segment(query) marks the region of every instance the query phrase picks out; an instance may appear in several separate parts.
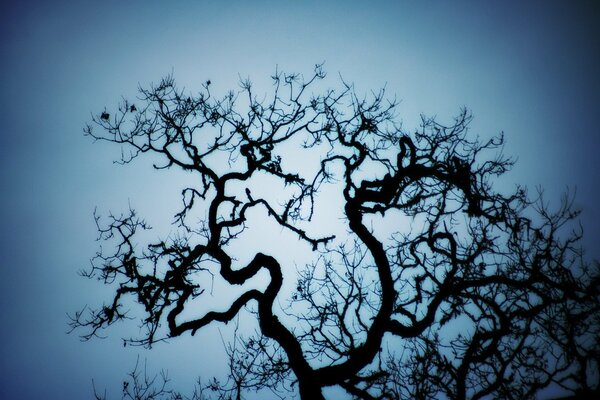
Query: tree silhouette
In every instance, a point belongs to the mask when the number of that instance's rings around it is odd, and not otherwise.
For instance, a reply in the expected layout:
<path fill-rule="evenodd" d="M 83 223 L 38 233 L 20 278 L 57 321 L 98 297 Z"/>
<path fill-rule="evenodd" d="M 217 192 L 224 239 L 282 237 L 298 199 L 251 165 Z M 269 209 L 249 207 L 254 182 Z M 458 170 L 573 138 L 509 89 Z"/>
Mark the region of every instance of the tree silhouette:
<path fill-rule="evenodd" d="M 483 141 L 467 133 L 471 115 L 463 109 L 449 126 L 423 116 L 420 127 L 411 133 L 405 132 L 395 117 L 396 101 L 388 101 L 383 90 L 364 97 L 342 80 L 339 89 L 318 90 L 326 74 L 318 65 L 311 77 L 275 72 L 271 96 L 256 96 L 250 81 L 242 81 L 240 89 L 216 99 L 207 80 L 198 96 L 178 89 L 170 76 L 148 89 L 142 88 L 136 105 L 124 100 L 116 112 L 102 111 L 84 131 L 93 138 L 122 145 L 122 163 L 129 163 L 144 152 L 154 155 L 157 169 L 175 168 L 193 173 L 193 184 L 182 191 L 183 206 L 174 217 L 174 235 L 138 248 L 135 235 L 149 227 L 134 211 L 97 220 L 101 240 L 115 242 L 111 252 L 99 251 L 86 275 L 115 288 L 114 297 L 97 309 L 86 308 L 72 316 L 72 328 L 84 328 L 83 338 L 90 339 L 117 321 L 128 318 L 127 304 L 142 304 L 144 335 L 123 342 L 149 346 L 161 340 L 194 333 L 212 323 L 233 321 L 242 310 L 248 310 L 257 318 L 259 330 L 255 335 L 239 336 L 228 346 L 230 373 L 227 382 L 211 381 L 209 391 L 223 398 L 239 398 L 244 391 L 267 388 L 284 398 L 298 393 L 302 399 L 323 399 L 322 388 L 339 387 L 354 399 L 439 398 L 532 398 L 543 389 L 554 385 L 571 394 L 598 392 L 600 277 L 597 263 L 586 263 L 578 243 L 581 236 L 571 198 L 566 194 L 557 210 L 552 212 L 539 191 L 533 200 L 521 186 L 504 195 L 494 189 L 497 181 L 514 163 L 502 154 L 503 136 Z M 257 251 L 241 266 L 232 247 L 249 226 L 249 215 L 259 208 L 265 216 L 309 245 L 315 260 L 299 272 L 294 292 L 282 290 L 288 261 Z M 269 275 L 267 287 L 244 290 L 226 307 L 195 316 L 192 306 L 207 296 L 213 273 L 233 287 L 240 287 L 266 269 Z M 312 233 L 321 192 L 329 186 L 339 191 L 346 230 L 344 235 Z M 258 179 L 269 179 L 269 190 L 260 190 Z M 291 158 L 306 160 L 300 169 Z"/>

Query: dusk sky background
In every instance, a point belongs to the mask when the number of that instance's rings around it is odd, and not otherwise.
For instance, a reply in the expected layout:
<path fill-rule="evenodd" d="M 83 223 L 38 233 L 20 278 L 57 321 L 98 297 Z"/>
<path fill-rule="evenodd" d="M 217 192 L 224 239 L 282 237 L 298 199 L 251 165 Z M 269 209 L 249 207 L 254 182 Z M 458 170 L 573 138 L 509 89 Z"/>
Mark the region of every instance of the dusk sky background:
<path fill-rule="evenodd" d="M 507 181 L 543 188 L 554 205 L 566 187 L 577 191 L 576 206 L 583 209 L 582 221 L 588 257 L 600 257 L 600 212 L 598 205 L 600 174 L 600 3 L 596 1 L 522 1 L 506 2 L 460 1 L 403 2 L 383 1 L 172 1 L 2 1 L 0 13 L 0 399 L 91 399 L 92 382 L 118 399 L 122 379 L 134 365 L 137 356 L 147 360 L 149 370 L 168 369 L 177 388 L 190 389 L 197 375 L 206 378 L 222 370 L 219 330 L 215 326 L 203 334 L 159 345 L 150 351 L 122 346 L 119 327 L 108 331 L 109 339 L 81 343 L 76 334 L 67 335 L 67 315 L 87 304 L 99 304 L 106 296 L 101 284 L 78 277 L 77 270 L 87 267 L 98 246 L 92 212 L 125 211 L 131 202 L 150 223 L 169 221 L 170 216 L 160 212 L 179 200 L 178 193 L 169 193 L 169 174 L 153 171 L 145 161 L 124 167 L 112 164 L 120 149 L 85 138 L 82 130 L 93 114 L 115 106 L 122 96 L 134 98 L 139 85 L 145 86 L 172 72 L 179 85 L 196 92 L 208 78 L 220 94 L 237 87 L 239 77 L 254 79 L 257 92 L 269 93 L 268 78 L 276 69 L 310 74 L 315 63 L 323 62 L 333 87 L 339 73 L 362 93 L 383 87 L 400 101 L 398 113 L 407 132 L 417 128 L 420 114 L 437 115 L 440 121 L 450 121 L 464 105 L 475 115 L 470 132 L 487 138 L 504 131 L 507 140 L 506 153 L 519 159 Z"/>

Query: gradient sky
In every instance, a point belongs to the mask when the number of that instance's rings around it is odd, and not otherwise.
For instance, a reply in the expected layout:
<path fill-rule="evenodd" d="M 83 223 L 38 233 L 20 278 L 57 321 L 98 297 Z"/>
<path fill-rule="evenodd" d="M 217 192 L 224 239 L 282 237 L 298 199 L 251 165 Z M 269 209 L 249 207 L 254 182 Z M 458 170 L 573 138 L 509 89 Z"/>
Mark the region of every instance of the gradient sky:
<path fill-rule="evenodd" d="M 92 211 L 97 206 L 101 212 L 126 210 L 130 201 L 155 225 L 171 220 L 161 211 L 179 204 L 178 192 L 171 193 L 168 175 L 152 171 L 144 161 L 124 168 L 111 164 L 119 149 L 103 144 L 94 144 L 81 133 L 91 114 L 115 105 L 122 95 L 133 97 L 139 85 L 146 85 L 172 72 L 181 86 L 193 91 L 210 78 L 217 92 L 236 87 L 239 77 L 250 77 L 264 93 L 276 65 L 282 70 L 309 73 L 315 63 L 324 61 L 333 85 L 338 71 L 362 93 L 384 86 L 401 101 L 398 112 L 408 130 L 415 129 L 420 113 L 448 120 L 464 105 L 475 114 L 472 131 L 488 137 L 504 130 L 508 144 L 505 151 L 519 160 L 506 182 L 545 187 L 549 199 L 556 199 L 567 186 L 577 191 L 576 205 L 584 209 L 583 220 L 589 257 L 599 257 L 600 213 L 597 209 L 600 177 L 599 145 L 600 141 L 600 3 L 592 1 L 471 2 L 313 1 L 195 1 L 100 1 L 4 1 L 0 7 L 0 150 L 0 399 L 90 399 L 92 377 L 99 388 L 108 387 L 118 394 L 121 379 L 133 367 L 137 355 L 147 359 L 150 370 L 167 369 L 182 389 L 218 368 L 208 360 L 221 354 L 218 329 L 157 347 L 150 352 L 121 347 L 119 328 L 109 331 L 110 339 L 81 343 L 75 335 L 67 335 L 67 313 L 102 300 L 101 285 L 79 278 L 75 272 L 87 266 L 97 247 Z"/>

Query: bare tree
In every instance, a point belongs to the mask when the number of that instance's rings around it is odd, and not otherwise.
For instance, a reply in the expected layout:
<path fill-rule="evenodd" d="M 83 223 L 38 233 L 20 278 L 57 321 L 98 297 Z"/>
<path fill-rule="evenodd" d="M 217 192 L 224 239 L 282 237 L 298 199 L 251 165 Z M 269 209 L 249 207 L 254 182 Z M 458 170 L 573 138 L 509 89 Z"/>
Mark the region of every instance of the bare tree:
<path fill-rule="evenodd" d="M 87 274 L 115 288 L 114 297 L 98 309 L 85 309 L 73 315 L 72 328 L 83 328 L 85 340 L 127 316 L 128 301 L 143 305 L 145 334 L 125 342 L 147 346 L 161 340 L 194 333 L 209 324 L 232 321 L 245 308 L 254 313 L 259 328 L 255 335 L 238 336 L 228 347 L 231 374 L 225 382 L 211 381 L 209 388 L 221 398 L 240 398 L 245 391 L 267 388 L 284 398 L 296 393 L 303 399 L 323 399 L 323 387 L 339 387 L 355 399 L 438 398 L 533 398 L 540 390 L 555 384 L 568 393 L 598 393 L 600 277 L 597 264 L 586 263 L 579 245 L 580 233 L 571 197 L 565 196 L 559 208 L 552 212 L 540 193 L 532 200 L 519 185 L 510 193 L 498 193 L 493 185 L 514 163 L 502 154 L 503 136 L 482 140 L 467 133 L 471 115 L 463 109 L 450 125 L 425 117 L 415 132 L 404 132 L 395 115 L 396 104 L 379 91 L 363 97 L 342 80 L 339 89 L 320 90 L 325 74 L 319 65 L 310 77 L 275 72 L 272 95 L 256 96 L 249 81 L 241 81 L 241 88 L 217 99 L 208 80 L 197 96 L 178 89 L 170 76 L 148 89 L 142 88 L 136 105 L 125 100 L 115 112 L 102 111 L 84 131 L 93 138 L 122 145 L 122 163 L 129 163 L 145 152 L 155 157 L 157 169 L 175 168 L 191 172 L 193 185 L 182 190 L 183 206 L 174 217 L 175 234 L 139 249 L 135 245 L 138 232 L 149 227 L 132 211 L 103 221 L 97 217 L 100 239 L 117 243 L 111 252 L 99 252 Z M 295 292 L 282 291 L 284 260 L 258 251 L 247 265 L 240 265 L 230 247 L 247 229 L 250 212 L 262 208 L 271 220 L 310 246 L 315 259 L 298 274 Z M 214 273 L 233 286 L 243 285 L 265 269 L 271 275 L 265 290 L 250 288 L 235 298 L 227 308 L 191 318 L 186 306 L 205 297 Z M 347 232 L 344 236 L 311 234 L 320 191 L 329 185 L 339 190 Z M 264 196 L 253 184 L 258 176 L 272 179 L 275 197 Z M 298 155 L 307 159 L 305 167 L 293 171 L 289 159 Z"/>
<path fill-rule="evenodd" d="M 134 369 L 128 375 L 122 384 L 122 400 L 201 400 L 205 398 L 203 394 L 205 392 L 199 380 L 190 397 L 185 397 L 177 391 L 173 390 L 170 386 L 171 379 L 168 376 L 167 372 L 163 370 L 158 374 L 152 375 L 148 373 L 146 361 L 142 369 L 138 356 Z M 106 392 L 102 393 L 98 392 L 93 383 L 94 395 L 94 400 L 107 400 Z"/>

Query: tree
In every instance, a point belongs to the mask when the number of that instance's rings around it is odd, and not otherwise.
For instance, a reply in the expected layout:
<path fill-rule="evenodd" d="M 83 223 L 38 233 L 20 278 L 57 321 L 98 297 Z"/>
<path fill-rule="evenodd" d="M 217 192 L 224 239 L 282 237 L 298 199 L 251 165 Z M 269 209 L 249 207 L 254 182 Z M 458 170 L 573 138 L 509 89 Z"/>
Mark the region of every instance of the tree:
<path fill-rule="evenodd" d="M 72 328 L 84 328 L 83 338 L 90 339 L 107 327 L 128 317 L 128 303 L 142 304 L 144 335 L 123 342 L 148 346 L 164 339 L 193 334 L 209 324 L 228 322 L 247 309 L 258 320 L 257 335 L 239 336 L 229 345 L 230 377 L 224 384 L 214 379 L 209 387 L 223 398 L 241 396 L 242 391 L 269 388 L 277 393 L 297 392 L 304 399 L 322 399 L 324 387 L 339 387 L 355 399 L 395 398 L 529 398 L 553 384 L 572 394 L 598 392 L 600 277 L 598 263 L 586 263 L 578 243 L 581 235 L 571 197 L 566 195 L 553 213 L 540 192 L 533 200 L 520 185 L 506 195 L 494 190 L 497 181 L 514 163 L 502 154 L 503 136 L 482 140 L 467 133 L 471 115 L 464 109 L 449 126 L 425 116 L 415 132 L 405 132 L 396 119 L 396 102 L 387 100 L 383 90 L 363 97 L 342 80 L 339 89 L 316 92 L 326 75 L 318 65 L 311 77 L 275 72 L 271 97 L 257 97 L 250 82 L 242 80 L 240 89 L 216 99 L 207 80 L 198 96 L 177 88 L 171 75 L 148 89 L 141 88 L 137 105 L 124 100 L 115 113 L 103 110 L 84 131 L 93 138 L 122 145 L 121 162 L 127 164 L 143 154 L 154 155 L 157 169 L 180 169 L 193 174 L 192 185 L 181 192 L 183 206 L 174 217 L 172 236 L 137 248 L 138 231 L 150 228 L 134 211 L 97 221 L 101 240 L 116 242 L 111 252 L 98 252 L 87 275 L 115 288 L 113 298 L 98 309 L 84 309 L 72 316 Z M 314 260 L 298 273 L 295 291 L 282 291 L 287 261 L 262 252 L 253 253 L 248 264 L 240 265 L 231 247 L 245 233 L 254 211 L 263 210 L 265 217 L 298 237 L 314 255 Z M 195 316 L 189 307 L 206 297 L 212 273 L 238 288 L 265 270 L 270 274 L 266 288 L 247 288 L 226 307 Z M 327 186 L 339 191 L 346 234 L 312 234 L 321 193 Z M 267 179 L 271 190 L 261 192 L 256 179 Z M 300 168 L 289 160 L 297 154 L 306 162 Z"/>

